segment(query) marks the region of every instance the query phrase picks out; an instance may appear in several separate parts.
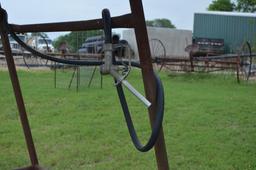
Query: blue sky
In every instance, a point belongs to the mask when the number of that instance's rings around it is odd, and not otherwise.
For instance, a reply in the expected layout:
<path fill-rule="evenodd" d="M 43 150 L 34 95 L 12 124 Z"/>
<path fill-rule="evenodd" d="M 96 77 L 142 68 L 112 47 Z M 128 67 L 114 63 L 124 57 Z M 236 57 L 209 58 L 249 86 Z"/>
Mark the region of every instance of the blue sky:
<path fill-rule="evenodd" d="M 0 0 L 2 7 L 6 9 L 8 13 L 10 23 L 21 24 L 52 22 L 62 21 L 81 20 L 92 19 L 101 17 L 101 10 L 104 8 L 109 8 L 112 16 L 121 15 L 130 12 L 129 0 L 74 0 L 72 1 L 56 0 Z M 143 1 L 145 16 L 147 20 L 158 18 L 165 18 L 170 19 L 175 26 L 179 29 L 186 29 L 193 30 L 193 16 L 194 12 L 201 12 L 206 11 L 206 9 L 212 0 L 144 0 Z M 50 36 L 53 38 L 59 34 L 51 34 Z"/>

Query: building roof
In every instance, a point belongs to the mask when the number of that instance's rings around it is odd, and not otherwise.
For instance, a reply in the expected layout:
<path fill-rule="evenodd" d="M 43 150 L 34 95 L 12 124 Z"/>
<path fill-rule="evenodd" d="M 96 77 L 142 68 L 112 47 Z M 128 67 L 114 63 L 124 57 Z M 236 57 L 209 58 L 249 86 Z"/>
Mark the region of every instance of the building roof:
<path fill-rule="evenodd" d="M 194 14 L 201 14 L 216 15 L 231 16 L 235 16 L 250 17 L 256 17 L 256 13 L 250 13 L 234 12 L 230 12 L 214 11 L 209 11 L 205 12 L 197 12 Z"/>

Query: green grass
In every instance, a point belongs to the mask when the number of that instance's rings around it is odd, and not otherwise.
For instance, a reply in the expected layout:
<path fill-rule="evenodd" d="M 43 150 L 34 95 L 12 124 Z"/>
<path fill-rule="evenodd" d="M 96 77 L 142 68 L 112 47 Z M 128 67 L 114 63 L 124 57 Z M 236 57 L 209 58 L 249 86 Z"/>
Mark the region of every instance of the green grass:
<path fill-rule="evenodd" d="M 54 170 L 67 169 L 83 169 L 110 170 L 114 169 L 129 170 L 157 169 L 153 151 L 146 153 L 139 153 L 132 145 L 113 83 L 112 78 L 105 76 L 102 90 L 96 80 L 90 89 L 86 87 L 86 80 L 81 81 L 82 85 L 77 93 L 74 85 L 69 91 L 66 87 L 72 72 L 58 72 L 58 88 L 54 89 L 53 73 L 49 71 L 19 71 L 19 76 L 35 143 L 41 165 Z M 162 72 L 161 77 L 164 84 L 166 101 L 164 125 L 167 150 L 171 169 L 203 169 L 222 169 L 233 170 L 256 169 L 256 83 L 236 83 L 235 77 L 221 75 L 187 74 L 169 75 Z M 26 148 L 10 81 L 6 71 L 0 71 L 0 170 L 11 169 L 18 167 L 23 167 L 29 164 Z M 134 97 L 129 94 L 128 98 L 139 135 L 145 143 L 149 134 L 149 123 L 146 111 Z M 142 90 L 140 75 L 136 70 L 129 79 L 138 89 Z"/>

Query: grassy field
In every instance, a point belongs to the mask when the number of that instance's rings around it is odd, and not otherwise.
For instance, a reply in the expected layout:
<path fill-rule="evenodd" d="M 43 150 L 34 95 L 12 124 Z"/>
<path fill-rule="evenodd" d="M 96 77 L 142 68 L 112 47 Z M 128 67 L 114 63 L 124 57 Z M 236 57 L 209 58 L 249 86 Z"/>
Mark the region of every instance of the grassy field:
<path fill-rule="evenodd" d="M 156 169 L 156 165 L 153 151 L 146 153 L 139 153 L 132 145 L 113 83 L 111 77 L 104 77 L 103 89 L 100 89 L 99 83 L 95 82 L 91 88 L 87 88 L 85 80 L 81 81 L 82 85 L 78 93 L 73 86 L 69 91 L 66 87 L 71 75 L 70 71 L 58 73 L 58 86 L 55 90 L 53 83 L 53 73 L 49 71 L 19 71 L 20 80 L 39 159 L 42 166 L 55 170 L 87 169 L 106 170 L 132 170 Z M 166 99 L 165 116 L 163 123 L 169 160 L 171 169 L 198 170 L 215 169 L 235 170 L 256 169 L 256 83 L 245 83 L 237 84 L 234 77 L 221 75 L 187 74 L 169 75 L 161 72 L 161 77 L 164 83 Z M 0 71 L 0 170 L 6 170 L 29 165 L 29 162 L 13 93 L 7 71 Z M 129 95 L 128 97 L 136 127 L 141 138 L 146 141 L 149 134 L 149 123 L 146 111 L 134 97 Z M 142 89 L 139 72 L 134 71 L 129 79 L 138 89 Z"/>

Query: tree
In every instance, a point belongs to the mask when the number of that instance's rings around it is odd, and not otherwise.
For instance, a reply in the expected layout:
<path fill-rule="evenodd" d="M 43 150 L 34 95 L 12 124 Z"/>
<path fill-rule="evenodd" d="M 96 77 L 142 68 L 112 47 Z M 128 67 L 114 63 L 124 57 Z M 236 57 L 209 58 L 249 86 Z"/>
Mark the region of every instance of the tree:
<path fill-rule="evenodd" d="M 146 21 L 146 25 L 148 26 L 159 27 L 176 28 L 175 25 L 173 25 L 169 19 L 161 18 L 163 19 L 158 19 L 150 20 Z"/>
<path fill-rule="evenodd" d="M 236 0 L 236 3 L 234 3 L 230 0 L 213 0 L 211 4 L 209 5 L 208 10 L 211 11 L 231 11 L 248 12 L 252 12 L 250 13 L 256 12 L 256 0 Z"/>
<path fill-rule="evenodd" d="M 256 0 L 237 0 L 237 3 L 236 10 L 242 12 L 256 12 Z"/>
<path fill-rule="evenodd" d="M 60 45 L 64 42 L 68 42 L 66 41 L 70 38 L 68 38 L 68 34 L 64 35 L 62 35 L 58 37 L 53 41 L 53 45 L 55 49 L 59 49 Z"/>
<path fill-rule="evenodd" d="M 233 3 L 229 0 L 213 0 L 211 4 L 209 5 L 208 10 L 211 11 L 234 11 L 235 7 L 235 4 Z"/>

